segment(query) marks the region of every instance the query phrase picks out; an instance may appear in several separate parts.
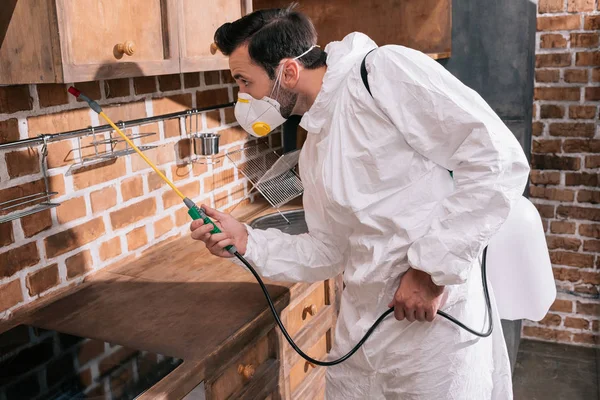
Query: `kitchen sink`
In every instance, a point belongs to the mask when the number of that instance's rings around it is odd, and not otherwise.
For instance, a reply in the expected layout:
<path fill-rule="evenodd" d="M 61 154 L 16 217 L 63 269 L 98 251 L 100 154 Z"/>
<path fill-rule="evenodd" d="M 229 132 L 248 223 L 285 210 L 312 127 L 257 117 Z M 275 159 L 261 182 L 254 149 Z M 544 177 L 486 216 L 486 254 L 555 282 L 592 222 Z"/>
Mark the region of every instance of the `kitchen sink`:
<path fill-rule="evenodd" d="M 255 219 L 249 223 L 250 228 L 266 230 L 264 229 L 274 228 L 286 233 L 293 235 L 296 235 L 309 232 L 306 224 L 304 210 L 292 210 L 279 213 L 278 212 L 266 215 Z"/>

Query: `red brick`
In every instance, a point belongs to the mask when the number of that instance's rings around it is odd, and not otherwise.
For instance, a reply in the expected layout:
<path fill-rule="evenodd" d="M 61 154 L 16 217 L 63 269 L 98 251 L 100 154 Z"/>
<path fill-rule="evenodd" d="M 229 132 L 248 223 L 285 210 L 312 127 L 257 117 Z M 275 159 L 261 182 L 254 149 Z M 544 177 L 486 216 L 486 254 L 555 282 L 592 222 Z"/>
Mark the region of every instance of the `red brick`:
<path fill-rule="evenodd" d="M 48 237 L 44 240 L 46 251 L 47 258 L 52 258 L 65 253 L 89 243 L 103 235 L 105 231 L 104 223 L 101 217 L 99 217 L 67 230 L 60 232 Z"/>
<path fill-rule="evenodd" d="M 533 154 L 532 157 L 532 166 L 534 169 L 559 170 L 579 170 L 580 166 L 580 159 L 576 157 L 562 157 L 554 155 L 547 155 Z"/>
<path fill-rule="evenodd" d="M 599 320 L 596 320 L 592 321 L 592 331 L 594 332 L 598 332 L 600 327 L 600 322 Z M 599 6 L 600 8 L 600 3 Z"/>
<path fill-rule="evenodd" d="M 237 121 L 235 117 L 234 110 L 233 108 L 226 108 L 225 110 L 224 108 L 225 120 L 225 124 L 231 124 Z"/>
<path fill-rule="evenodd" d="M 589 325 L 589 321 L 586 320 L 581 318 L 566 317 L 565 322 L 565 327 L 576 329 L 588 329 Z"/>
<path fill-rule="evenodd" d="M 209 86 L 212 85 L 218 85 L 220 82 L 220 72 L 218 71 L 205 71 L 204 73 L 204 77 L 205 85 Z"/>
<path fill-rule="evenodd" d="M 221 135 L 220 140 L 221 145 L 231 144 L 240 141 L 248 139 L 248 135 L 241 127 L 237 126 L 239 127 L 234 127 L 219 131 Z"/>
<path fill-rule="evenodd" d="M 44 108 L 45 107 L 57 106 L 67 104 L 69 102 L 67 89 L 66 85 L 62 84 L 37 84 L 37 89 L 39 100 L 40 107 Z"/>
<path fill-rule="evenodd" d="M 575 30 L 580 29 L 581 25 L 580 16 L 578 15 L 570 15 L 566 16 L 551 16 L 545 17 L 545 16 L 537 18 L 537 31 L 548 31 L 571 30 Z"/>
<path fill-rule="evenodd" d="M 538 121 L 539 122 L 534 122 L 532 125 L 532 135 L 535 136 L 541 136 L 543 131 L 544 125 L 543 123 Z"/>
<path fill-rule="evenodd" d="M 594 119 L 596 112 L 596 106 L 569 106 L 569 118 L 574 119 Z M 597 141 L 600 142 L 600 140 Z"/>
<path fill-rule="evenodd" d="M 183 138 L 177 141 L 175 148 L 177 153 L 178 159 L 179 160 L 184 160 L 189 157 L 193 155 L 192 141 L 187 138 Z"/>
<path fill-rule="evenodd" d="M 183 207 L 184 208 L 180 208 L 175 211 L 175 223 L 177 227 L 181 227 L 181 226 L 189 224 L 192 221 L 190 217 L 187 212 L 187 208 Z"/>
<path fill-rule="evenodd" d="M 40 170 L 40 164 L 38 150 L 30 148 L 26 150 L 19 150 L 6 153 L 5 157 L 7 168 L 10 178 L 14 178 L 38 173 Z"/>
<path fill-rule="evenodd" d="M 93 100 L 101 100 L 101 95 L 100 86 L 98 81 L 91 81 L 87 82 L 79 82 L 74 86 L 89 98 Z M 82 103 L 85 101 L 77 98 L 77 101 Z"/>
<path fill-rule="evenodd" d="M 592 81 L 595 82 L 600 82 L 600 68 L 596 68 L 592 69 Z"/>
<path fill-rule="evenodd" d="M 594 0 L 568 0 L 567 11 L 570 12 L 580 12 L 593 11 L 594 9 Z"/>
<path fill-rule="evenodd" d="M 600 271 L 586 272 L 588 271 L 581 271 L 581 278 L 583 283 L 594 285 L 600 285 Z"/>
<path fill-rule="evenodd" d="M 146 94 L 150 94 L 156 92 L 156 82 L 154 76 L 146 76 L 142 77 L 137 77 L 133 78 L 134 90 L 136 95 Z"/>
<path fill-rule="evenodd" d="M 578 251 L 582 243 L 581 239 L 574 238 L 570 238 L 559 236 L 547 236 L 546 238 L 549 249 L 563 249 L 573 251 Z"/>
<path fill-rule="evenodd" d="M 219 110 L 213 110 L 215 111 L 210 111 L 205 113 L 206 116 L 207 126 L 210 130 L 211 129 L 218 127 L 222 124 L 221 118 Z"/>
<path fill-rule="evenodd" d="M 137 176 L 135 177 L 129 178 L 125 180 L 121 183 L 121 190 L 123 198 L 123 201 L 127 201 L 133 198 L 143 195 L 143 181 L 141 176 Z"/>
<path fill-rule="evenodd" d="M 144 246 L 148 243 L 148 240 L 146 232 L 146 228 L 144 226 L 134 229 L 126 235 L 128 246 L 128 251 L 132 251 Z"/>
<path fill-rule="evenodd" d="M 586 69 L 568 69 L 564 71 L 564 78 L 565 82 L 572 83 L 586 83 L 588 80 L 588 73 Z"/>
<path fill-rule="evenodd" d="M 155 214 L 156 210 L 156 202 L 154 198 L 149 198 L 120 209 L 109 214 L 110 216 L 111 222 L 113 229 L 119 229 L 151 216 Z"/>
<path fill-rule="evenodd" d="M 570 266 L 582 268 L 593 268 L 594 262 L 594 256 L 592 255 L 559 251 L 550 251 L 550 257 L 553 264 Z"/>
<path fill-rule="evenodd" d="M 90 196 L 92 211 L 94 213 L 98 213 L 113 207 L 117 204 L 117 195 L 116 190 L 114 186 L 110 186 L 105 188 L 92 192 Z"/>
<path fill-rule="evenodd" d="M 174 226 L 171 216 L 167 216 L 154 223 L 154 238 L 157 238 L 165 234 L 171 230 Z"/>
<path fill-rule="evenodd" d="M 581 278 L 581 271 L 577 269 L 573 268 L 559 268 L 555 267 L 551 270 L 553 271 L 554 279 L 558 281 L 578 282 Z"/>
<path fill-rule="evenodd" d="M 555 214 L 555 207 L 554 205 L 550 205 L 534 204 L 538 210 L 539 213 L 542 218 L 554 218 Z"/>
<path fill-rule="evenodd" d="M 569 300 L 556 299 L 553 304 L 550 308 L 551 311 L 558 312 L 564 312 L 569 313 L 573 312 L 573 302 Z"/>
<path fill-rule="evenodd" d="M 599 37 L 598 33 L 586 32 L 588 33 L 571 33 L 571 48 L 580 47 L 578 48 L 586 47 L 593 48 L 598 47 L 599 41 Z"/>
<path fill-rule="evenodd" d="M 561 140 L 548 140 L 542 139 L 540 140 L 534 140 L 532 149 L 533 153 L 560 153 L 561 149 Z"/>
<path fill-rule="evenodd" d="M 160 188 L 164 186 L 166 186 L 166 184 L 159 176 L 155 171 L 151 171 L 147 176 L 148 182 L 148 187 L 150 192 L 151 192 Z M 162 172 L 161 173 L 165 174 L 165 170 L 163 169 L 158 169 Z"/>
<path fill-rule="evenodd" d="M 0 86 L 0 114 L 9 113 L 14 113 L 20 111 L 32 110 L 33 106 L 33 100 L 30 94 L 28 85 L 16 85 L 14 86 Z"/>
<path fill-rule="evenodd" d="M 48 229 L 52 226 L 52 220 L 51 213 L 49 209 L 30 215 L 21 218 L 20 220 L 21 226 L 26 237 L 28 238 L 33 236 Z"/>
<path fill-rule="evenodd" d="M 596 345 L 600 344 L 600 336 L 598 335 L 579 333 L 575 333 L 574 332 L 572 341 L 576 343 L 579 343 L 592 345 Z"/>
<path fill-rule="evenodd" d="M 568 139 L 563 142 L 563 151 L 567 153 L 596 153 L 600 152 L 600 139 Z"/>
<path fill-rule="evenodd" d="M 578 196 L 577 199 L 579 203 L 589 203 L 596 204 L 600 203 L 600 191 L 581 190 L 578 192 Z"/>
<path fill-rule="evenodd" d="M 37 247 L 35 242 L 32 242 L 2 253 L 0 253 L 0 278 L 8 278 L 24 268 L 37 264 L 40 260 L 40 258 Z"/>
<path fill-rule="evenodd" d="M 555 105 L 541 105 L 540 110 L 540 118 L 543 119 L 554 119 L 561 118 L 564 116 L 565 110 L 563 106 Z"/>
<path fill-rule="evenodd" d="M 585 90 L 585 100 L 588 101 L 600 101 L 600 87 L 587 87 Z"/>
<path fill-rule="evenodd" d="M 175 160 L 175 152 L 172 146 L 161 146 L 144 152 L 145 156 L 158 166 L 172 162 Z M 150 168 L 146 162 L 140 157 L 133 157 L 131 160 L 132 168 L 133 172 L 136 172 Z"/>
<path fill-rule="evenodd" d="M 159 90 L 164 92 L 169 91 L 177 90 L 181 89 L 181 80 L 179 74 L 172 74 L 168 75 L 162 75 L 158 76 Z"/>
<path fill-rule="evenodd" d="M 535 184 L 548 185 L 555 185 L 560 184 L 561 176 L 560 172 L 552 172 L 546 171 L 532 170 L 530 175 L 531 183 Z"/>
<path fill-rule="evenodd" d="M 590 296 L 593 296 L 593 298 L 597 298 L 600 293 L 596 287 L 591 285 L 579 284 L 574 286 L 574 292 L 579 293 Z"/>
<path fill-rule="evenodd" d="M 125 158 L 119 156 L 119 158 L 91 166 L 88 168 L 79 170 L 73 174 L 73 182 L 75 189 L 82 189 L 102 183 L 110 181 L 126 174 Z M 133 159 L 140 158 L 141 157 L 137 157 Z"/>
<path fill-rule="evenodd" d="M 194 88 L 200 86 L 200 74 L 197 72 L 193 72 L 191 73 L 184 73 L 184 86 L 186 89 L 189 88 Z"/>
<path fill-rule="evenodd" d="M 30 182 L 0 190 L 0 203 L 18 199 L 25 196 L 31 195 L 42 192 L 45 190 L 44 184 L 43 180 L 38 180 L 36 181 Z M 16 207 L 10 211 L 15 211 L 29 206 L 28 204 L 24 206 Z M 8 212 L 0 212 L 0 216 L 5 214 Z"/>
<path fill-rule="evenodd" d="M 71 164 L 75 161 L 75 157 L 79 155 L 76 155 L 70 142 L 68 141 L 61 141 L 57 142 L 48 144 L 48 150 L 47 163 L 48 169 L 56 168 Z"/>
<path fill-rule="evenodd" d="M 600 209 L 596 208 L 591 208 L 571 206 L 566 206 L 562 205 L 557 208 L 557 215 L 563 218 L 576 219 L 596 221 L 600 221 Z"/>
<path fill-rule="evenodd" d="M 14 306 L 23 301 L 23 297 L 21 289 L 21 285 L 19 279 L 17 279 L 12 281 L 5 284 L 0 284 L 0 312 L 4 311 Z"/>
<path fill-rule="evenodd" d="M 548 232 L 549 224 L 549 220 L 544 218 L 542 218 L 543 231 L 546 232 Z"/>
<path fill-rule="evenodd" d="M 99 250 L 100 259 L 103 261 L 119 256 L 121 253 L 121 245 L 119 236 L 109 240 L 101 244 Z"/>
<path fill-rule="evenodd" d="M 29 137 L 36 137 L 42 134 L 51 134 L 88 127 L 91 123 L 90 116 L 90 111 L 87 107 L 79 109 L 50 114 L 45 114 L 38 116 L 28 118 L 28 131 Z"/>
<path fill-rule="evenodd" d="M 77 356 L 79 361 L 79 365 L 83 366 L 87 363 L 96 359 L 104 353 L 105 345 L 103 341 L 92 340 L 88 340 L 81 345 L 77 352 Z"/>
<path fill-rule="evenodd" d="M 600 315 L 600 303 L 585 303 L 578 301 L 577 302 L 576 310 L 577 314 L 582 314 L 587 315 L 594 316 L 596 317 Z"/>
<path fill-rule="evenodd" d="M 547 100 L 570 101 L 576 101 L 580 99 L 580 88 L 574 87 L 536 87 L 534 90 L 534 100 Z"/>
<path fill-rule="evenodd" d="M 171 120 L 166 120 L 163 122 L 165 139 L 166 138 L 179 137 L 181 134 L 181 125 L 180 127 L 179 119 L 169 119 Z"/>
<path fill-rule="evenodd" d="M 600 50 L 595 52 L 580 52 L 576 53 L 576 64 L 574 65 L 581 66 L 600 66 Z"/>
<path fill-rule="evenodd" d="M 599 168 L 600 166 L 600 155 L 596 155 L 592 156 L 586 156 L 585 159 L 585 167 L 591 169 Z"/>
<path fill-rule="evenodd" d="M 231 73 L 229 70 L 222 70 L 221 73 L 222 79 L 224 84 L 235 84 L 236 82 Z"/>
<path fill-rule="evenodd" d="M 175 182 L 187 179 L 192 176 L 193 176 L 191 166 L 188 164 L 184 165 L 175 165 L 171 166 L 172 181 Z"/>
<path fill-rule="evenodd" d="M 572 57 L 570 53 L 552 53 L 550 54 L 540 54 L 536 55 L 536 61 L 535 66 L 536 68 L 555 67 L 561 67 L 570 66 Z"/>
<path fill-rule="evenodd" d="M 92 270 L 93 266 L 93 261 L 89 250 L 85 250 L 66 259 L 65 261 L 67 272 L 67 278 L 72 279 L 76 277 L 84 274 Z"/>
<path fill-rule="evenodd" d="M 590 237 L 598 239 L 600 239 L 600 224 L 581 224 L 579 227 L 579 233 L 581 236 Z"/>
<path fill-rule="evenodd" d="M 119 79 L 105 80 L 104 83 L 105 93 L 107 98 L 125 97 L 130 95 L 129 78 L 123 78 Z"/>
<path fill-rule="evenodd" d="M 563 35 L 559 34 L 543 34 L 540 39 L 540 48 L 567 48 L 567 39 Z"/>
<path fill-rule="evenodd" d="M 20 137 L 18 125 L 18 121 L 15 117 L 4 121 L 0 121 L 0 143 L 4 143 L 19 140 Z"/>
<path fill-rule="evenodd" d="M 600 253 L 600 240 L 586 240 L 585 242 L 584 240 L 583 250 L 589 252 L 593 252 Z"/>
<path fill-rule="evenodd" d="M 200 193 L 200 181 L 196 180 L 187 184 L 177 187 L 185 196 L 189 198 L 193 198 L 197 197 Z M 163 202 L 163 206 L 165 210 L 181 203 L 181 198 L 173 191 L 167 191 L 162 195 Z"/>
<path fill-rule="evenodd" d="M 245 196 L 245 184 L 241 184 L 234 187 L 230 190 L 232 198 L 234 202 L 243 199 Z"/>
<path fill-rule="evenodd" d="M 550 341 L 569 342 L 571 337 L 571 333 L 566 331 L 555 330 L 544 328 L 528 326 L 523 327 L 523 332 L 524 336 L 537 338 Z"/>
<path fill-rule="evenodd" d="M 229 98 L 228 91 L 225 87 L 220 89 L 216 89 L 201 91 L 197 91 L 196 98 L 197 108 L 201 108 L 205 107 L 218 105 L 230 103 Z"/>
<path fill-rule="evenodd" d="M 540 186 L 530 186 L 530 193 L 531 197 L 538 198 L 544 198 L 550 200 L 555 200 L 565 202 L 572 202 L 575 196 L 575 192 L 571 190 L 567 190 L 554 188 L 548 188 Z"/>
<path fill-rule="evenodd" d="M 149 124 L 143 125 L 139 127 L 139 134 L 151 134 L 144 136 L 140 139 L 142 144 L 154 143 L 155 142 L 160 141 L 160 139 L 158 123 L 153 123 Z"/>
<path fill-rule="evenodd" d="M 48 290 L 55 286 L 59 283 L 58 266 L 57 264 L 53 264 L 53 265 L 43 268 L 35 272 L 29 274 L 26 279 L 26 285 L 31 296 L 35 296 Z"/>
<path fill-rule="evenodd" d="M 64 224 L 71 221 L 84 217 L 86 214 L 86 206 L 84 196 L 67 200 L 62 202 L 61 206 L 57 208 L 57 217 L 59 224 Z"/>
<path fill-rule="evenodd" d="M 584 29 L 587 30 L 600 30 L 600 15 L 596 15 L 590 16 L 592 15 L 588 16 L 585 16 L 584 21 Z"/>
<path fill-rule="evenodd" d="M 154 115 L 159 115 L 172 113 L 186 110 L 192 108 L 192 95 L 188 93 L 189 94 L 180 94 L 166 97 L 158 99 L 153 99 L 153 109 Z"/>
<path fill-rule="evenodd" d="M 14 243 L 14 235 L 12 222 L 8 221 L 10 222 L 0 223 L 0 248 L 7 246 L 13 243 Z"/>
<path fill-rule="evenodd" d="M 543 325 L 550 326 L 558 326 L 561 324 L 562 320 L 561 316 L 556 314 L 547 314 L 539 323 Z"/>
<path fill-rule="evenodd" d="M 590 173 L 568 173 L 565 180 L 567 186 L 577 186 L 581 185 L 584 186 L 597 187 L 600 180 L 598 174 Z"/>
<path fill-rule="evenodd" d="M 551 123 L 549 127 L 549 132 L 551 136 L 576 137 L 593 137 L 595 133 L 595 127 L 594 123 Z"/>
<path fill-rule="evenodd" d="M 538 4 L 538 11 L 540 14 L 545 13 L 556 13 L 560 12 L 564 10 L 564 1 L 562 0 L 540 0 Z"/>

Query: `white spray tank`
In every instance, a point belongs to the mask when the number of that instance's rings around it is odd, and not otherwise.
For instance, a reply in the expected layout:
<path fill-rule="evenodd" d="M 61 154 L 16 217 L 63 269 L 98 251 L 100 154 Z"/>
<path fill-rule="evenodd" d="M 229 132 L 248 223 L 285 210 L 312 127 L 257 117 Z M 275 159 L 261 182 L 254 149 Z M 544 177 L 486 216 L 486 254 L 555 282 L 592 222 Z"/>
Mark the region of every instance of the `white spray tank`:
<path fill-rule="evenodd" d="M 526 198 L 521 196 L 512 209 L 507 219 L 500 229 L 492 238 L 489 243 L 487 257 L 487 274 L 495 296 L 498 310 L 502 319 L 511 320 L 526 319 L 537 321 L 543 319 L 556 297 L 556 287 L 543 226 L 539 213 L 533 204 Z"/>

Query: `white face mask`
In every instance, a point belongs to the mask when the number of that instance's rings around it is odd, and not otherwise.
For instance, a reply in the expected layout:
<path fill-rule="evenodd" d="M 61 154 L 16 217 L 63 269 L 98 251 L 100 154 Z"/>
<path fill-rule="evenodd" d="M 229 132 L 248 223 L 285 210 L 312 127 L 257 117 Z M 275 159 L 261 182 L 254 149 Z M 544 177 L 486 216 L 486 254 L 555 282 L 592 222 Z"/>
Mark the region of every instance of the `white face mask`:
<path fill-rule="evenodd" d="M 265 136 L 284 123 L 288 119 L 281 116 L 281 106 L 279 102 L 272 97 L 275 92 L 279 90 L 280 80 L 283 70 L 282 68 L 278 73 L 273 89 L 270 96 L 266 96 L 261 99 L 255 99 L 247 93 L 239 93 L 234 112 L 236 119 L 242 128 L 251 135 L 257 137 Z M 314 48 L 319 46 L 313 45 L 307 51 L 292 59 L 296 60 L 307 54 Z"/>

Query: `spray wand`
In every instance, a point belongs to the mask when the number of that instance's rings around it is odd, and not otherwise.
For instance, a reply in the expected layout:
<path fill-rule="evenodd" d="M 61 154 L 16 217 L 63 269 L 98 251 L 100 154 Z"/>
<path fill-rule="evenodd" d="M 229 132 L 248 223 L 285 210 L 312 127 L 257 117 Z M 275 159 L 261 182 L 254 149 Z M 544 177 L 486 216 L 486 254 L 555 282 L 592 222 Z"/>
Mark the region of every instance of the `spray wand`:
<path fill-rule="evenodd" d="M 366 341 L 382 321 L 393 312 L 395 308 L 390 308 L 383 313 L 369 329 L 360 341 L 345 355 L 335 360 L 327 361 L 316 360 L 305 353 L 298 347 L 289 334 L 280 319 L 274 304 L 262 279 L 252 266 L 237 250 L 235 246 L 229 245 L 225 249 L 241 261 L 253 275 L 261 287 L 274 318 L 282 333 L 292 348 L 303 358 L 310 363 L 321 366 L 331 366 L 339 364 L 351 357 Z M 159 176 L 166 183 L 174 190 L 188 208 L 188 213 L 193 220 L 202 219 L 204 224 L 212 224 L 211 235 L 222 232 L 206 214 L 204 209 L 200 208 L 190 199 L 185 196 L 141 151 L 110 119 L 102 110 L 100 105 L 83 94 L 74 87 L 69 87 L 68 92 L 77 98 L 83 100 L 109 124 L 142 158 Z M 445 318 L 478 337 L 486 337 L 490 335 L 493 328 L 493 324 L 490 299 L 487 285 L 486 266 L 487 247 L 483 251 L 482 266 L 482 278 L 488 317 L 488 330 L 484 332 L 475 331 L 445 312 L 438 310 L 437 314 Z"/>

